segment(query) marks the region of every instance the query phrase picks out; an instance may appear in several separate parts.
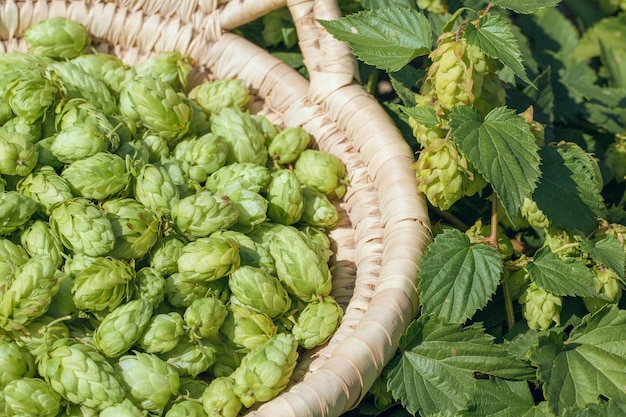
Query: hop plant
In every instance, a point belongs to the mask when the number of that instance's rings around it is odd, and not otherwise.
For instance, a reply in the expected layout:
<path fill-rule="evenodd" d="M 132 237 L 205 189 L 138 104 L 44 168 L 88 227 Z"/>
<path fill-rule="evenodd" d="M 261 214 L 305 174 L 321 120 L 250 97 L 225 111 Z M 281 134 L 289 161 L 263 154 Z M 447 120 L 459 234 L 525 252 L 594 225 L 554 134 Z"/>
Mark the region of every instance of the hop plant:
<path fill-rule="evenodd" d="M 175 348 L 181 338 L 185 334 L 184 321 L 180 313 L 173 311 L 168 313 L 163 313 L 152 316 L 144 332 L 138 342 L 138 344 L 146 353 L 163 353 L 168 352 Z"/>
<path fill-rule="evenodd" d="M 6 404 L 5 408 L 7 415 L 14 416 L 28 416 L 55 417 L 58 413 L 61 407 L 61 396 L 50 387 L 43 379 L 37 378 L 24 378 L 11 381 L 4 389 L 4 396 Z"/>
<path fill-rule="evenodd" d="M 597 264 L 592 270 L 596 289 L 597 297 L 583 297 L 583 301 L 585 306 L 590 313 L 595 313 L 603 307 L 609 304 L 616 304 L 620 301 L 622 294 L 622 289 L 620 285 L 620 279 L 616 272 Z"/>
<path fill-rule="evenodd" d="M 480 174 L 476 172 L 474 168 L 464 155 L 460 153 L 455 144 L 448 140 L 436 139 L 428 147 L 421 150 L 417 160 L 411 167 L 415 170 L 418 183 L 418 190 L 424 193 L 431 203 L 443 210 L 447 210 L 456 202 L 465 196 L 470 196 L 480 192 L 487 184 Z"/>
<path fill-rule="evenodd" d="M 168 403 L 171 397 L 177 393 L 180 385 L 179 375 L 173 367 L 154 354 L 139 352 L 135 352 L 120 357 L 114 366 L 131 400 L 142 409 L 158 415 L 162 415 L 165 407 Z"/>
<path fill-rule="evenodd" d="M 81 197 L 69 198 L 51 207 L 49 221 L 53 230 L 61 239 L 64 246 L 71 251 L 82 253 L 89 256 L 98 256 L 105 255 L 113 249 L 116 240 L 111 223 L 102 210 L 91 201 Z"/>
<path fill-rule="evenodd" d="M 243 406 L 242 402 L 239 399 L 234 390 L 235 382 L 231 377 L 225 376 L 214 378 L 202 395 L 202 403 L 203 409 L 208 417 L 236 417 Z"/>
<path fill-rule="evenodd" d="M 147 300 L 132 300 L 111 310 L 102 320 L 95 331 L 94 342 L 96 346 L 106 357 L 113 358 L 118 357 L 126 352 L 140 339 L 146 328 L 152 315 L 152 304 Z"/>
<path fill-rule="evenodd" d="M 38 167 L 25 177 L 18 182 L 16 188 L 20 193 L 29 197 L 37 202 L 37 211 L 42 214 L 48 216 L 50 213 L 50 209 L 54 204 L 65 200 L 74 197 L 67 180 L 58 175 L 53 167 L 44 165 Z"/>
<path fill-rule="evenodd" d="M 291 308 L 291 300 L 286 290 L 278 279 L 262 269 L 250 266 L 241 266 L 231 274 L 229 278 L 229 288 L 236 297 L 239 302 L 255 311 L 263 313 L 273 318 L 277 317 L 286 312 Z"/>
<path fill-rule="evenodd" d="M 237 368 L 232 375 L 234 382 L 233 391 L 245 407 L 251 407 L 254 403 L 269 401 L 284 390 L 295 367 L 298 356 L 298 344 L 292 335 L 285 333 L 279 333 L 266 342 L 246 354 Z"/>
<path fill-rule="evenodd" d="M 51 387 L 65 399 L 74 404 L 84 406 L 99 411 L 122 402 L 126 395 L 124 387 L 117 373 L 111 364 L 92 346 L 69 339 L 58 339 L 38 363 L 38 372 Z"/>
<path fill-rule="evenodd" d="M 428 70 L 427 82 L 432 84 L 431 94 L 436 98 L 443 108 L 450 110 L 456 105 L 460 104 L 467 105 L 472 105 L 482 92 L 484 77 L 488 70 L 488 64 L 486 56 L 479 47 L 467 43 L 465 39 L 456 39 L 455 33 L 444 33 L 439 37 L 437 48 L 432 51 L 428 57 L 433 61 Z"/>
<path fill-rule="evenodd" d="M 228 310 L 225 304 L 215 297 L 203 297 L 193 301 L 186 309 L 183 316 L 187 331 L 190 337 L 195 340 L 209 337 L 217 334 L 225 319 L 228 313 Z"/>
<path fill-rule="evenodd" d="M 233 108 L 244 109 L 250 101 L 252 97 L 250 91 L 240 79 L 221 79 L 202 83 L 192 89 L 188 94 L 189 98 L 193 100 L 208 114 L 216 113 L 225 108 Z"/>
<path fill-rule="evenodd" d="M 33 54 L 56 58 L 64 59 L 73 58 L 85 52 L 90 43 L 90 36 L 86 28 L 81 24 L 71 19 L 63 17 L 55 17 L 46 19 L 29 27 L 24 34 L 24 39 L 29 43 L 29 49 Z"/>
<path fill-rule="evenodd" d="M 562 301 L 561 297 L 552 294 L 532 282 L 518 300 L 522 307 L 522 313 L 527 322 L 529 328 L 533 330 L 548 330 L 553 324 L 560 325 L 560 314 L 562 306 Z"/>
<path fill-rule="evenodd" d="M 105 214 L 110 221 L 116 241 L 110 255 L 120 259 L 127 259 L 140 258 L 147 254 L 159 239 L 161 232 L 161 218 L 153 210 L 149 209 L 133 199 L 129 198 L 122 198 L 120 199 L 112 199 L 105 201 L 102 205 Z"/>

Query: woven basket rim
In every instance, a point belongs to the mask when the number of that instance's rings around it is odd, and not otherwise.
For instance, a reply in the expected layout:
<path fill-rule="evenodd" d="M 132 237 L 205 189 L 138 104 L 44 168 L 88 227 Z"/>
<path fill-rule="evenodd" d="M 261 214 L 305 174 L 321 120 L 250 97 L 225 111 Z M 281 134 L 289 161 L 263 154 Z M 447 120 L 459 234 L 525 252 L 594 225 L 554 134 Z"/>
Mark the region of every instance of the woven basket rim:
<path fill-rule="evenodd" d="M 180 50 L 193 56 L 199 65 L 218 78 L 241 78 L 263 99 L 260 111 L 271 115 L 285 125 L 299 125 L 314 133 L 319 147 L 341 155 L 356 177 L 341 208 L 349 214 L 350 224 L 339 227 L 336 234 L 338 241 L 348 241 L 345 258 L 355 260 L 356 278 L 348 265 L 340 273 L 360 291 L 361 286 L 366 295 L 338 293 L 347 298 L 347 308 L 360 313 L 343 320 L 344 334 L 337 333 L 328 345 L 309 355 L 307 365 L 287 391 L 246 415 L 253 416 L 338 416 L 357 405 L 394 353 L 399 338 L 418 309 L 416 282 L 417 265 L 432 236 L 424 198 L 416 191 L 415 175 L 410 166 L 413 161 L 412 152 L 391 120 L 373 97 L 366 93 L 358 80 L 355 60 L 346 45 L 336 41 L 320 27 L 315 19 L 335 19 L 339 13 L 336 2 L 328 0 L 267 1 L 255 0 L 202 3 L 198 1 L 176 2 L 131 0 L 103 3 L 93 1 L 16 3 L 11 0 L 4 6 L 4 15 L 0 14 L 1 37 L 7 49 L 24 49 L 24 45 L 19 39 L 27 27 L 46 17 L 63 16 L 74 18 L 87 26 L 113 54 L 125 54 L 125 62 L 138 62 L 154 53 L 169 50 Z M 282 6 L 288 6 L 293 17 L 310 80 L 306 79 L 285 64 L 229 30 Z M 149 31 L 162 31 L 157 40 L 149 38 Z M 177 14 L 183 9 L 189 11 L 187 15 Z"/>

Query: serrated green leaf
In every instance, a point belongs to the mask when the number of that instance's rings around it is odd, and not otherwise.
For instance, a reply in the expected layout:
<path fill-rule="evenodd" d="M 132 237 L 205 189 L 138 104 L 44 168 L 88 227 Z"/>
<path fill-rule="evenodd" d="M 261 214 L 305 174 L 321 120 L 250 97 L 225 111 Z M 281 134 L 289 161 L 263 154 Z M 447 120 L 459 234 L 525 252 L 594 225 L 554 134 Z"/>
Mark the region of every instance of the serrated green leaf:
<path fill-rule="evenodd" d="M 502 107 L 494 109 L 482 120 L 480 114 L 473 107 L 461 106 L 455 106 L 450 115 L 450 124 L 453 138 L 482 176 L 491 184 L 501 200 L 508 213 L 518 213 L 524 199 L 531 196 L 540 176 L 538 147 L 527 123 L 512 110 Z"/>
<path fill-rule="evenodd" d="M 504 65 L 512 69 L 517 76 L 531 86 L 532 83 L 526 74 L 522 61 L 520 49 L 508 23 L 498 16 L 493 14 L 484 14 L 479 21 L 479 27 L 470 24 L 465 27 L 464 36 L 469 44 L 476 45 L 488 55 L 493 58 L 499 61 Z"/>
<path fill-rule="evenodd" d="M 465 408 L 467 400 L 467 392 L 476 386 L 476 373 L 504 378 L 521 380 L 535 377 L 535 372 L 526 362 L 516 359 L 501 345 L 495 344 L 492 337 L 484 333 L 484 329 L 476 325 L 465 327 L 431 316 L 421 316 L 411 324 L 401 339 L 400 346 L 405 348 L 399 359 L 389 371 L 388 387 L 395 398 L 400 400 L 403 405 L 410 413 L 415 414 L 419 411 L 423 416 L 438 412 L 454 412 Z"/>
<path fill-rule="evenodd" d="M 626 14 L 619 14 L 621 15 L 606 17 L 599 21 L 583 33 L 579 43 L 577 44 L 573 54 L 574 58 L 580 61 L 584 61 L 601 55 L 601 42 L 609 49 L 617 49 L 626 50 L 623 39 L 623 30 L 626 25 Z"/>
<path fill-rule="evenodd" d="M 436 126 L 439 122 L 434 107 L 417 105 L 412 107 L 401 106 L 401 110 L 408 116 L 412 118 L 418 123 L 423 125 L 429 128 Z"/>
<path fill-rule="evenodd" d="M 573 405 L 583 407 L 591 403 L 597 403 L 599 396 L 620 401 L 626 401 L 626 327 L 626 311 L 620 310 L 614 305 L 600 310 L 595 314 L 585 316 L 582 323 L 573 329 L 568 339 L 564 333 L 551 332 L 547 335 L 539 338 L 537 347 L 529 352 L 529 358 L 538 368 L 538 376 L 543 385 L 543 391 L 552 411 L 559 415 L 564 409 Z"/>
<path fill-rule="evenodd" d="M 529 14 L 534 13 L 545 8 L 553 7 L 559 4 L 563 0 L 493 0 L 492 2 L 493 4 L 510 10 L 516 13 L 525 14 Z"/>
<path fill-rule="evenodd" d="M 334 20 L 319 20 L 320 24 L 332 35 L 341 41 L 347 42 L 355 56 L 359 59 L 368 64 L 389 72 L 397 71 L 419 56 L 428 54 L 431 50 L 432 44 L 432 36 L 430 24 L 425 16 L 416 10 L 397 7 L 387 7 L 363 11 Z"/>
<path fill-rule="evenodd" d="M 462 323 L 474 315 L 477 310 L 483 308 L 496 291 L 503 269 L 500 255 L 497 250 L 487 245 L 481 244 L 473 245 L 468 237 L 456 229 L 452 229 L 438 235 L 429 247 L 420 263 L 418 275 L 419 279 L 419 288 L 423 314 L 434 314 L 454 323 Z"/>
<path fill-rule="evenodd" d="M 410 0 L 362 0 L 361 3 L 364 8 L 368 9 L 372 9 L 390 7 L 399 7 L 412 8 L 416 8 L 415 2 Z"/>
<path fill-rule="evenodd" d="M 533 120 L 548 126 L 548 129 L 554 120 L 554 92 L 552 82 L 551 68 L 548 67 L 532 81 L 536 88 L 527 85 L 522 91 L 516 90 L 512 90 L 507 93 L 511 99 L 512 103 L 518 112 L 524 112 L 529 106 L 533 105 Z"/>
<path fill-rule="evenodd" d="M 605 208 L 604 202 L 597 183 L 598 179 L 588 155 L 577 146 L 548 146 L 541 149 L 540 153 L 542 160 L 542 176 L 533 194 L 533 198 L 537 205 L 554 225 L 569 230 L 579 230 L 585 233 L 591 232 L 597 225 L 597 219 L 604 216 Z"/>
<path fill-rule="evenodd" d="M 617 238 L 612 235 L 608 235 L 597 242 L 585 241 L 581 246 L 582 250 L 591 256 L 591 258 L 616 272 L 620 278 L 624 279 L 625 274 L 626 262 L 623 248 Z"/>
<path fill-rule="evenodd" d="M 623 64 L 626 62 L 626 49 L 608 47 L 604 42 L 600 42 L 601 50 L 601 60 L 608 72 L 609 76 L 609 85 L 612 87 L 617 87 L 626 88 L 626 65 Z"/>
<path fill-rule="evenodd" d="M 544 247 L 537 252 L 526 268 L 532 281 L 545 290 L 555 295 L 562 296 L 591 296 L 596 295 L 595 284 L 591 270 L 587 267 L 583 261 L 571 258 L 563 259 L 556 254 L 551 252 L 550 247 Z"/>
<path fill-rule="evenodd" d="M 463 417 L 554 417 L 554 414 L 550 412 L 546 402 L 541 402 L 536 406 L 527 382 L 523 381 L 511 381 L 494 378 L 491 379 L 478 381 L 477 389 L 470 393 L 470 405 L 469 410 L 463 413 Z"/>
<path fill-rule="evenodd" d="M 457 20 L 462 14 L 466 12 L 471 11 L 473 12 L 474 10 L 468 7 L 461 7 L 455 11 L 448 19 L 446 23 L 443 25 L 441 33 L 451 31 L 455 25 Z"/>
<path fill-rule="evenodd" d="M 626 402 L 612 401 L 604 402 L 598 404 L 590 404 L 584 408 L 569 407 L 564 410 L 562 417 L 613 417 L 626 415 Z"/>

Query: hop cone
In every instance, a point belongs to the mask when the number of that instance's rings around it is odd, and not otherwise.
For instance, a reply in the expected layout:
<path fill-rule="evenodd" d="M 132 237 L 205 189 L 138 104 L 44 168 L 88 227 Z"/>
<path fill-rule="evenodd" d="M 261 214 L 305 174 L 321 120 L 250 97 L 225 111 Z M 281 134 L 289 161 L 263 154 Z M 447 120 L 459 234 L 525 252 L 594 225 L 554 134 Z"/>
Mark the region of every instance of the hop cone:
<path fill-rule="evenodd" d="M 446 136 L 448 131 L 443 127 L 439 124 L 429 127 L 419 123 L 412 118 L 409 117 L 409 124 L 412 129 L 413 135 L 422 148 L 426 148 L 430 146 L 433 142 L 439 140 L 443 140 Z"/>
<path fill-rule="evenodd" d="M 157 356 L 153 354 L 138 352 L 121 356 L 115 365 L 116 372 L 118 372 L 125 387 L 130 399 L 141 408 L 157 415 L 162 415 L 165 407 L 171 397 L 177 393 L 180 383 L 178 374 L 175 369 Z"/>
<path fill-rule="evenodd" d="M 29 221 L 31 217 L 35 212 L 37 208 L 37 203 L 31 198 L 25 195 L 15 191 L 6 191 L 0 193 L 0 235 L 7 235 L 17 230 Z"/>
<path fill-rule="evenodd" d="M 306 349 L 311 349 L 322 344 L 327 342 L 332 336 L 338 327 L 343 315 L 343 311 L 334 299 L 330 297 L 324 297 L 320 300 L 316 300 L 309 303 L 304 308 L 298 315 L 295 323 L 292 329 L 292 333 L 300 346 Z"/>
<path fill-rule="evenodd" d="M 239 246 L 240 265 L 243 266 L 243 265 L 260 268 L 271 274 L 275 274 L 276 271 L 273 260 L 268 250 L 261 245 L 256 243 L 251 237 L 244 233 L 233 230 L 222 230 L 214 233 L 212 236 L 233 239 Z"/>
<path fill-rule="evenodd" d="M 295 367 L 298 355 L 297 349 L 298 344 L 291 334 L 279 333 L 245 355 L 237 369 L 231 374 L 234 381 L 233 392 L 237 395 L 244 406 L 249 407 L 255 403 L 269 401 L 284 390 Z"/>
<path fill-rule="evenodd" d="M 201 403 L 190 400 L 184 399 L 174 403 L 164 415 L 164 417 L 206 417 L 206 414 Z"/>
<path fill-rule="evenodd" d="M 152 317 L 145 330 L 137 344 L 147 353 L 163 353 L 168 352 L 175 348 L 181 338 L 185 333 L 184 322 L 183 317 L 178 312 L 172 311 L 173 312 L 157 314 Z"/>
<path fill-rule="evenodd" d="M 178 260 L 178 272 L 196 277 L 208 281 L 216 280 L 231 273 L 239 267 L 240 261 L 238 250 L 238 246 L 236 242 L 227 238 L 208 236 L 189 243 L 182 249 L 181 254 Z"/>
<path fill-rule="evenodd" d="M 77 308 L 88 311 L 101 311 L 114 309 L 127 300 L 131 292 L 131 285 L 136 275 L 135 270 L 127 263 L 121 260 L 107 257 L 96 257 L 89 266 L 77 273 L 74 279 L 72 287 L 72 294 L 74 302 Z"/>
<path fill-rule="evenodd" d="M 299 221 L 304 208 L 304 204 L 301 186 L 299 179 L 294 171 L 288 170 L 279 170 L 274 173 L 266 191 L 266 198 L 268 202 L 267 217 L 276 223 L 287 225 L 291 225 Z"/>
<path fill-rule="evenodd" d="M 535 283 L 531 283 L 519 299 L 519 303 L 522 304 L 522 311 L 525 318 L 530 329 L 535 330 L 546 330 L 551 327 L 552 323 L 560 325 L 560 313 L 562 305 L 562 301 L 561 297 L 552 294 L 539 287 Z"/>
<path fill-rule="evenodd" d="M 141 75 L 128 80 L 123 87 L 120 98 L 120 109 L 123 115 L 130 119 L 136 119 L 150 131 L 158 134 L 169 141 L 176 141 L 188 132 L 192 114 L 191 108 L 185 103 L 172 86 L 156 78 L 145 75 Z"/>
<path fill-rule="evenodd" d="M 302 191 L 303 201 L 303 209 L 300 221 L 301 223 L 321 228 L 333 228 L 338 224 L 341 218 L 335 207 L 325 194 L 307 187 L 303 187 Z"/>
<path fill-rule="evenodd" d="M 204 411 L 208 417 L 237 417 L 243 405 L 234 391 L 235 382 L 232 377 L 223 376 L 213 379 L 202 395 L 202 403 Z"/>
<path fill-rule="evenodd" d="M 249 113 L 236 108 L 227 107 L 221 109 L 216 113 L 211 116 L 211 129 L 214 134 L 224 137 L 228 143 L 229 147 L 227 159 L 227 163 L 245 163 L 249 162 L 264 166 L 268 156 L 263 136 L 252 119 Z"/>
<path fill-rule="evenodd" d="M 486 56 L 478 46 L 468 44 L 464 38 L 456 41 L 454 33 L 445 33 L 439 37 L 437 48 L 430 53 L 429 58 L 433 61 L 428 71 L 428 80 L 433 83 L 432 91 L 439 102 L 445 109 L 450 110 L 457 104 L 472 105 L 482 92 L 484 76 L 488 69 Z"/>
<path fill-rule="evenodd" d="M 16 341 L 36 358 L 40 357 L 46 353 L 49 347 L 53 345 L 58 339 L 68 338 L 70 333 L 68 327 L 64 324 L 62 320 L 50 315 L 43 315 L 33 320 L 23 329 L 16 333 Z"/>
<path fill-rule="evenodd" d="M 13 281 L 7 289 L 0 301 L 0 326 L 6 330 L 19 329 L 45 313 L 59 287 L 60 272 L 56 267 L 53 261 L 44 255 L 36 255 L 18 268 Z"/>
<path fill-rule="evenodd" d="M 102 205 L 103 210 L 111 223 L 114 234 L 116 238 L 116 243 L 109 255 L 122 259 L 142 258 L 155 245 L 160 235 L 160 231 L 161 219 L 155 212 L 133 199 L 130 198 L 106 200 Z"/>
<path fill-rule="evenodd" d="M 115 308 L 102 319 L 95 331 L 95 345 L 104 355 L 111 358 L 118 357 L 128 350 L 138 341 L 145 330 L 152 315 L 153 309 L 150 301 L 144 300 L 132 300 Z"/>
<path fill-rule="evenodd" d="M 275 162 L 282 165 L 293 163 L 307 147 L 310 141 L 310 137 L 307 131 L 300 127 L 287 127 L 274 136 L 268 146 L 268 152 L 271 159 Z"/>
<path fill-rule="evenodd" d="M 38 364 L 38 372 L 50 386 L 64 398 L 72 403 L 94 409 L 98 411 L 121 402 L 125 397 L 124 387 L 112 365 L 92 346 L 84 344 L 68 339 L 61 339 L 56 342 Z"/>
<path fill-rule="evenodd" d="M 169 85 L 177 91 L 181 91 L 186 89 L 188 81 L 188 76 L 192 69 L 192 65 L 189 59 L 185 57 L 178 51 L 168 51 L 156 54 L 147 59 L 133 68 L 137 75 L 141 76 L 145 75 L 152 78 L 156 78 Z"/>
<path fill-rule="evenodd" d="M 44 77 L 42 72 L 38 69 L 31 69 L 22 73 L 6 87 L 5 98 L 16 116 L 23 117 L 31 123 L 35 123 L 38 120 L 48 111 L 55 101 L 59 91 L 59 87 L 49 79 Z"/>
<path fill-rule="evenodd" d="M 232 292 L 240 302 L 254 310 L 268 315 L 273 318 L 281 315 L 291 308 L 291 300 L 287 292 L 279 280 L 261 268 L 257 268 L 250 266 L 241 266 L 231 274 L 229 278 L 229 286 Z"/>
<path fill-rule="evenodd" d="M 133 296 L 134 299 L 143 299 L 151 303 L 151 305 L 155 308 L 161 304 L 165 297 L 166 287 L 166 282 L 164 277 L 157 269 L 150 267 L 143 267 L 136 271 L 135 288 Z"/>
<path fill-rule="evenodd" d="M 448 10 L 448 0 L 417 0 L 417 5 L 420 9 L 429 11 L 430 12 L 438 14 L 446 14 Z"/>
<path fill-rule="evenodd" d="M 67 99 L 76 98 L 83 98 L 90 102 L 99 110 L 108 115 L 119 114 L 117 101 L 105 83 L 84 70 L 77 64 L 73 61 L 62 61 L 58 62 L 54 62 L 50 67 L 57 79 L 61 81 L 64 92 Z"/>
<path fill-rule="evenodd" d="M 191 239 L 195 239 L 205 237 L 220 229 L 225 229 L 231 226 L 236 222 L 239 215 L 238 211 L 235 205 L 226 197 L 215 194 L 209 191 L 204 190 L 180 200 L 172 207 L 171 216 L 177 230 L 181 234 Z"/>
<path fill-rule="evenodd" d="M 229 227 L 244 232 L 252 229 L 267 220 L 268 202 L 265 197 L 258 193 L 247 189 L 242 186 L 239 181 L 232 181 L 223 189 L 223 193 L 231 202 L 236 208 L 238 215 L 235 223 Z"/>
<path fill-rule="evenodd" d="M 223 301 L 228 300 L 229 294 L 226 277 L 220 279 L 208 281 L 201 275 L 191 273 L 177 273 L 171 275 L 166 278 L 166 298 L 169 304 L 175 307 L 183 308 L 187 308 L 196 300 L 205 297 L 217 297 Z"/>
<path fill-rule="evenodd" d="M 257 192 L 263 191 L 269 185 L 271 178 L 270 170 L 267 167 L 253 163 L 231 163 L 220 168 L 207 178 L 204 188 L 216 193 L 220 193 L 233 182 L 242 187 L 250 191 Z"/>
<path fill-rule="evenodd" d="M 79 55 L 72 60 L 74 64 L 81 68 L 81 69 L 95 78 L 104 82 L 107 87 L 119 97 L 122 83 L 126 76 L 126 68 L 121 59 L 114 55 L 103 53 L 91 53 Z"/>
<path fill-rule="evenodd" d="M 126 170 L 126 164 L 124 160 L 117 155 L 105 152 L 100 152 L 92 156 L 73 162 L 62 171 L 61 176 L 66 179 L 75 195 L 91 199 L 103 200 L 112 197 L 121 191 L 128 185 L 129 179 L 129 174 Z"/>
<path fill-rule="evenodd" d="M 97 139 L 97 136 L 104 135 L 107 147 L 103 150 L 115 151 L 119 146 L 121 140 L 116 130 L 117 126 L 114 126 L 112 122 L 107 116 L 92 103 L 82 98 L 74 98 L 58 105 L 56 109 L 55 126 L 61 132 L 70 129 L 74 126 L 93 126 L 96 130 L 91 130 L 85 129 L 85 133 L 90 135 L 85 139 Z M 76 135 L 68 135 L 69 145 L 77 141 Z"/>
<path fill-rule="evenodd" d="M 203 297 L 193 301 L 186 309 L 183 316 L 188 333 L 192 339 L 200 339 L 209 337 L 217 334 L 228 313 L 227 306 L 217 298 L 213 297 Z"/>
<path fill-rule="evenodd" d="M 56 134 L 50 148 L 50 152 L 59 160 L 65 163 L 69 163 L 92 156 L 100 152 L 106 151 L 108 147 L 106 137 L 95 125 L 86 123 L 81 123 L 66 127 Z"/>
<path fill-rule="evenodd" d="M 34 145 L 29 142 L 23 136 L 21 140 L 9 141 L 4 137 L 0 137 L 0 174 L 24 176 L 28 175 L 35 167 L 38 161 L 38 154 Z"/>
<path fill-rule="evenodd" d="M 145 417 L 148 415 L 147 411 L 139 409 L 129 398 L 125 398 L 121 403 L 108 407 L 102 410 L 98 415 L 98 417 Z"/>
<path fill-rule="evenodd" d="M 49 417 L 55 417 L 59 412 L 61 405 L 61 396 L 50 387 L 44 380 L 37 378 L 25 378 L 12 381 L 5 387 L 4 392 L 7 413 L 11 416 L 26 416 Z"/>
<path fill-rule="evenodd" d="M 331 197 L 335 196 L 341 198 L 345 195 L 347 179 L 347 175 L 345 166 L 341 160 L 332 154 L 319 150 L 307 149 L 302 152 L 295 163 L 294 171 L 301 184 L 307 186 Z"/>
<path fill-rule="evenodd" d="M 151 164 L 144 164 L 136 177 L 133 190 L 135 199 L 147 207 L 153 210 L 159 214 L 169 215 L 172 207 L 177 203 L 180 197 L 178 189 L 171 177 L 165 169 Z"/>
<path fill-rule="evenodd" d="M 325 231 L 316 227 L 310 226 L 305 226 L 299 229 L 305 236 L 308 244 L 312 248 L 317 252 L 319 256 L 327 262 L 329 262 L 333 254 L 333 250 L 331 248 L 331 243 L 329 238 Z"/>
<path fill-rule="evenodd" d="M 50 212 L 50 209 L 54 204 L 73 197 L 69 182 L 57 174 L 53 167 L 49 166 L 40 166 L 18 182 L 16 189 L 21 193 L 31 198 L 37 202 L 37 208 L 38 212 L 47 216 Z"/>
<path fill-rule="evenodd" d="M 613 143 L 612 143 L 607 147 L 605 155 L 605 162 L 613 178 L 619 183 L 626 181 L 626 135 L 618 135 Z"/>
<path fill-rule="evenodd" d="M 200 374 L 206 371 L 215 363 L 216 353 L 215 347 L 204 341 L 199 341 L 195 342 L 186 340 L 181 340 L 173 350 L 157 355 L 174 368 L 180 376 L 187 376 L 195 378 Z"/>
<path fill-rule="evenodd" d="M 465 156 L 461 154 L 453 143 L 447 140 L 434 140 L 429 147 L 422 149 L 417 160 L 411 167 L 415 170 L 418 181 L 418 190 L 424 193 L 432 204 L 443 210 L 447 210 L 457 201 L 466 195 L 472 195 L 480 191 L 486 186 L 486 182 L 474 169 Z"/>
<path fill-rule="evenodd" d="M 102 256 L 112 250 L 115 244 L 115 237 L 110 220 L 106 216 L 101 208 L 85 198 L 77 198 L 67 199 L 51 207 L 49 221 L 54 232 L 60 237 L 63 244 L 69 250 L 85 254 L 89 256 Z"/>
<path fill-rule="evenodd" d="M 0 391 L 8 384 L 12 381 L 35 376 L 36 369 L 34 357 L 26 350 L 13 341 L 5 339 L 0 339 L 0 364 L 2 371 L 0 374 Z"/>
<path fill-rule="evenodd" d="M 535 228 L 542 228 L 546 229 L 550 227 L 550 222 L 549 220 L 537 205 L 535 201 L 529 198 L 525 198 L 521 207 L 520 208 L 520 213 L 528 222 L 528 224 Z"/>
<path fill-rule="evenodd" d="M 186 171 L 190 179 L 204 184 L 208 176 L 220 168 L 225 164 L 228 153 L 229 146 L 227 141 L 223 137 L 210 133 L 201 136 L 183 140 L 178 142 L 173 152 L 175 158 L 183 162 Z"/>
<path fill-rule="evenodd" d="M 128 161 L 134 172 L 150 162 L 150 151 L 143 142 L 136 140 L 130 140 L 132 141 L 127 141 L 121 144 L 115 152 L 115 154 L 124 160 Z"/>
<path fill-rule="evenodd" d="M 164 276 L 168 276 L 178 271 L 178 259 L 185 244 L 183 240 L 175 235 L 169 235 L 159 240 L 152 248 L 150 252 L 149 259 L 150 266 L 160 272 Z"/>
<path fill-rule="evenodd" d="M 162 137 L 155 134 L 145 134 L 140 140 L 143 149 L 147 149 L 149 154 L 148 163 L 158 164 L 160 162 L 167 159 L 169 156 L 170 150 L 167 141 Z"/>
<path fill-rule="evenodd" d="M 197 181 L 193 181 L 189 178 L 189 174 L 185 170 L 184 163 L 170 156 L 167 157 L 156 164 L 167 173 L 178 190 L 179 197 L 182 198 L 192 195 L 201 187 Z"/>
<path fill-rule="evenodd" d="M 329 294 L 332 286 L 332 276 L 325 260 L 321 258 L 315 250 L 310 247 L 304 235 L 294 227 L 288 226 L 283 226 L 273 233 L 269 248 L 270 254 L 274 260 L 278 277 L 287 290 L 305 301 L 310 301 Z"/>
<path fill-rule="evenodd" d="M 607 304 L 616 304 L 620 301 L 622 294 L 622 289 L 620 285 L 620 278 L 613 270 L 605 268 L 601 266 L 597 266 L 592 269 L 598 297 L 583 297 L 583 301 L 585 306 L 590 313 L 595 313 Z"/>
<path fill-rule="evenodd" d="M 232 313 L 233 327 L 233 342 L 237 345 L 243 347 L 246 351 L 250 351 L 258 346 L 263 344 L 270 338 L 277 334 L 277 327 L 273 322 L 271 317 L 265 314 L 254 311 L 250 308 L 233 303 L 231 298 L 231 304 L 230 308 Z"/>
<path fill-rule="evenodd" d="M 208 114 L 215 113 L 226 107 L 241 109 L 245 108 L 252 98 L 250 91 L 245 85 L 242 80 L 236 79 L 222 79 L 218 80 L 204 82 L 193 88 L 189 93 L 189 98 L 193 100 Z"/>
<path fill-rule="evenodd" d="M 90 43 L 90 37 L 86 28 L 81 24 L 68 18 L 60 17 L 55 17 L 46 19 L 29 27 L 24 34 L 24 39 L 28 42 L 30 51 L 33 54 L 62 59 L 73 58 L 85 52 L 86 49 Z"/>
<path fill-rule="evenodd" d="M 64 263 L 63 251 L 63 246 L 59 237 L 55 235 L 47 222 L 40 220 L 35 220 L 20 231 L 20 243 L 28 252 L 31 256 L 40 255 L 44 255 L 50 258 L 58 269 Z"/>

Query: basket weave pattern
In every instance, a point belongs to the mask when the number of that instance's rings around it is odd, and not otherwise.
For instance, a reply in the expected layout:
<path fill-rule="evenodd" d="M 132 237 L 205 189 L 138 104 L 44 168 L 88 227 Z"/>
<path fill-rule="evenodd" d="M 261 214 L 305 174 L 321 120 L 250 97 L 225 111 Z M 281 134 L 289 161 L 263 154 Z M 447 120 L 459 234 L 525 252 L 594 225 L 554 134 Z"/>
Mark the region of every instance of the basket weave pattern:
<path fill-rule="evenodd" d="M 333 260 L 333 296 L 346 311 L 341 325 L 331 340 L 319 349 L 303 353 L 288 389 L 276 398 L 249 412 L 249 416 L 281 417 L 338 416 L 357 405 L 396 349 L 399 337 L 418 309 L 416 278 L 417 264 L 431 236 L 425 201 L 416 191 L 415 175 L 410 168 L 413 158 L 412 152 L 389 117 L 374 99 L 366 93 L 358 79 L 356 62 L 346 45 L 336 41 L 317 24 L 316 19 L 334 19 L 340 16 L 336 3 L 328 0 L 220 0 L 18 1 L 9 0 L 0 3 L 0 50 L 27 50 L 21 38 L 28 26 L 50 17 L 66 16 L 83 23 L 93 36 L 96 50 L 117 55 L 128 65 L 135 65 L 154 53 L 177 50 L 191 57 L 197 66 L 195 78 L 240 78 L 257 96 L 250 109 L 266 116 L 275 124 L 304 127 L 314 139 L 316 147 L 338 156 L 348 168 L 350 183 L 346 196 L 336 203 L 344 219 L 330 234 L 336 255 Z M 267 52 L 230 31 L 282 6 L 288 6 L 295 24 L 309 80 Z"/>

